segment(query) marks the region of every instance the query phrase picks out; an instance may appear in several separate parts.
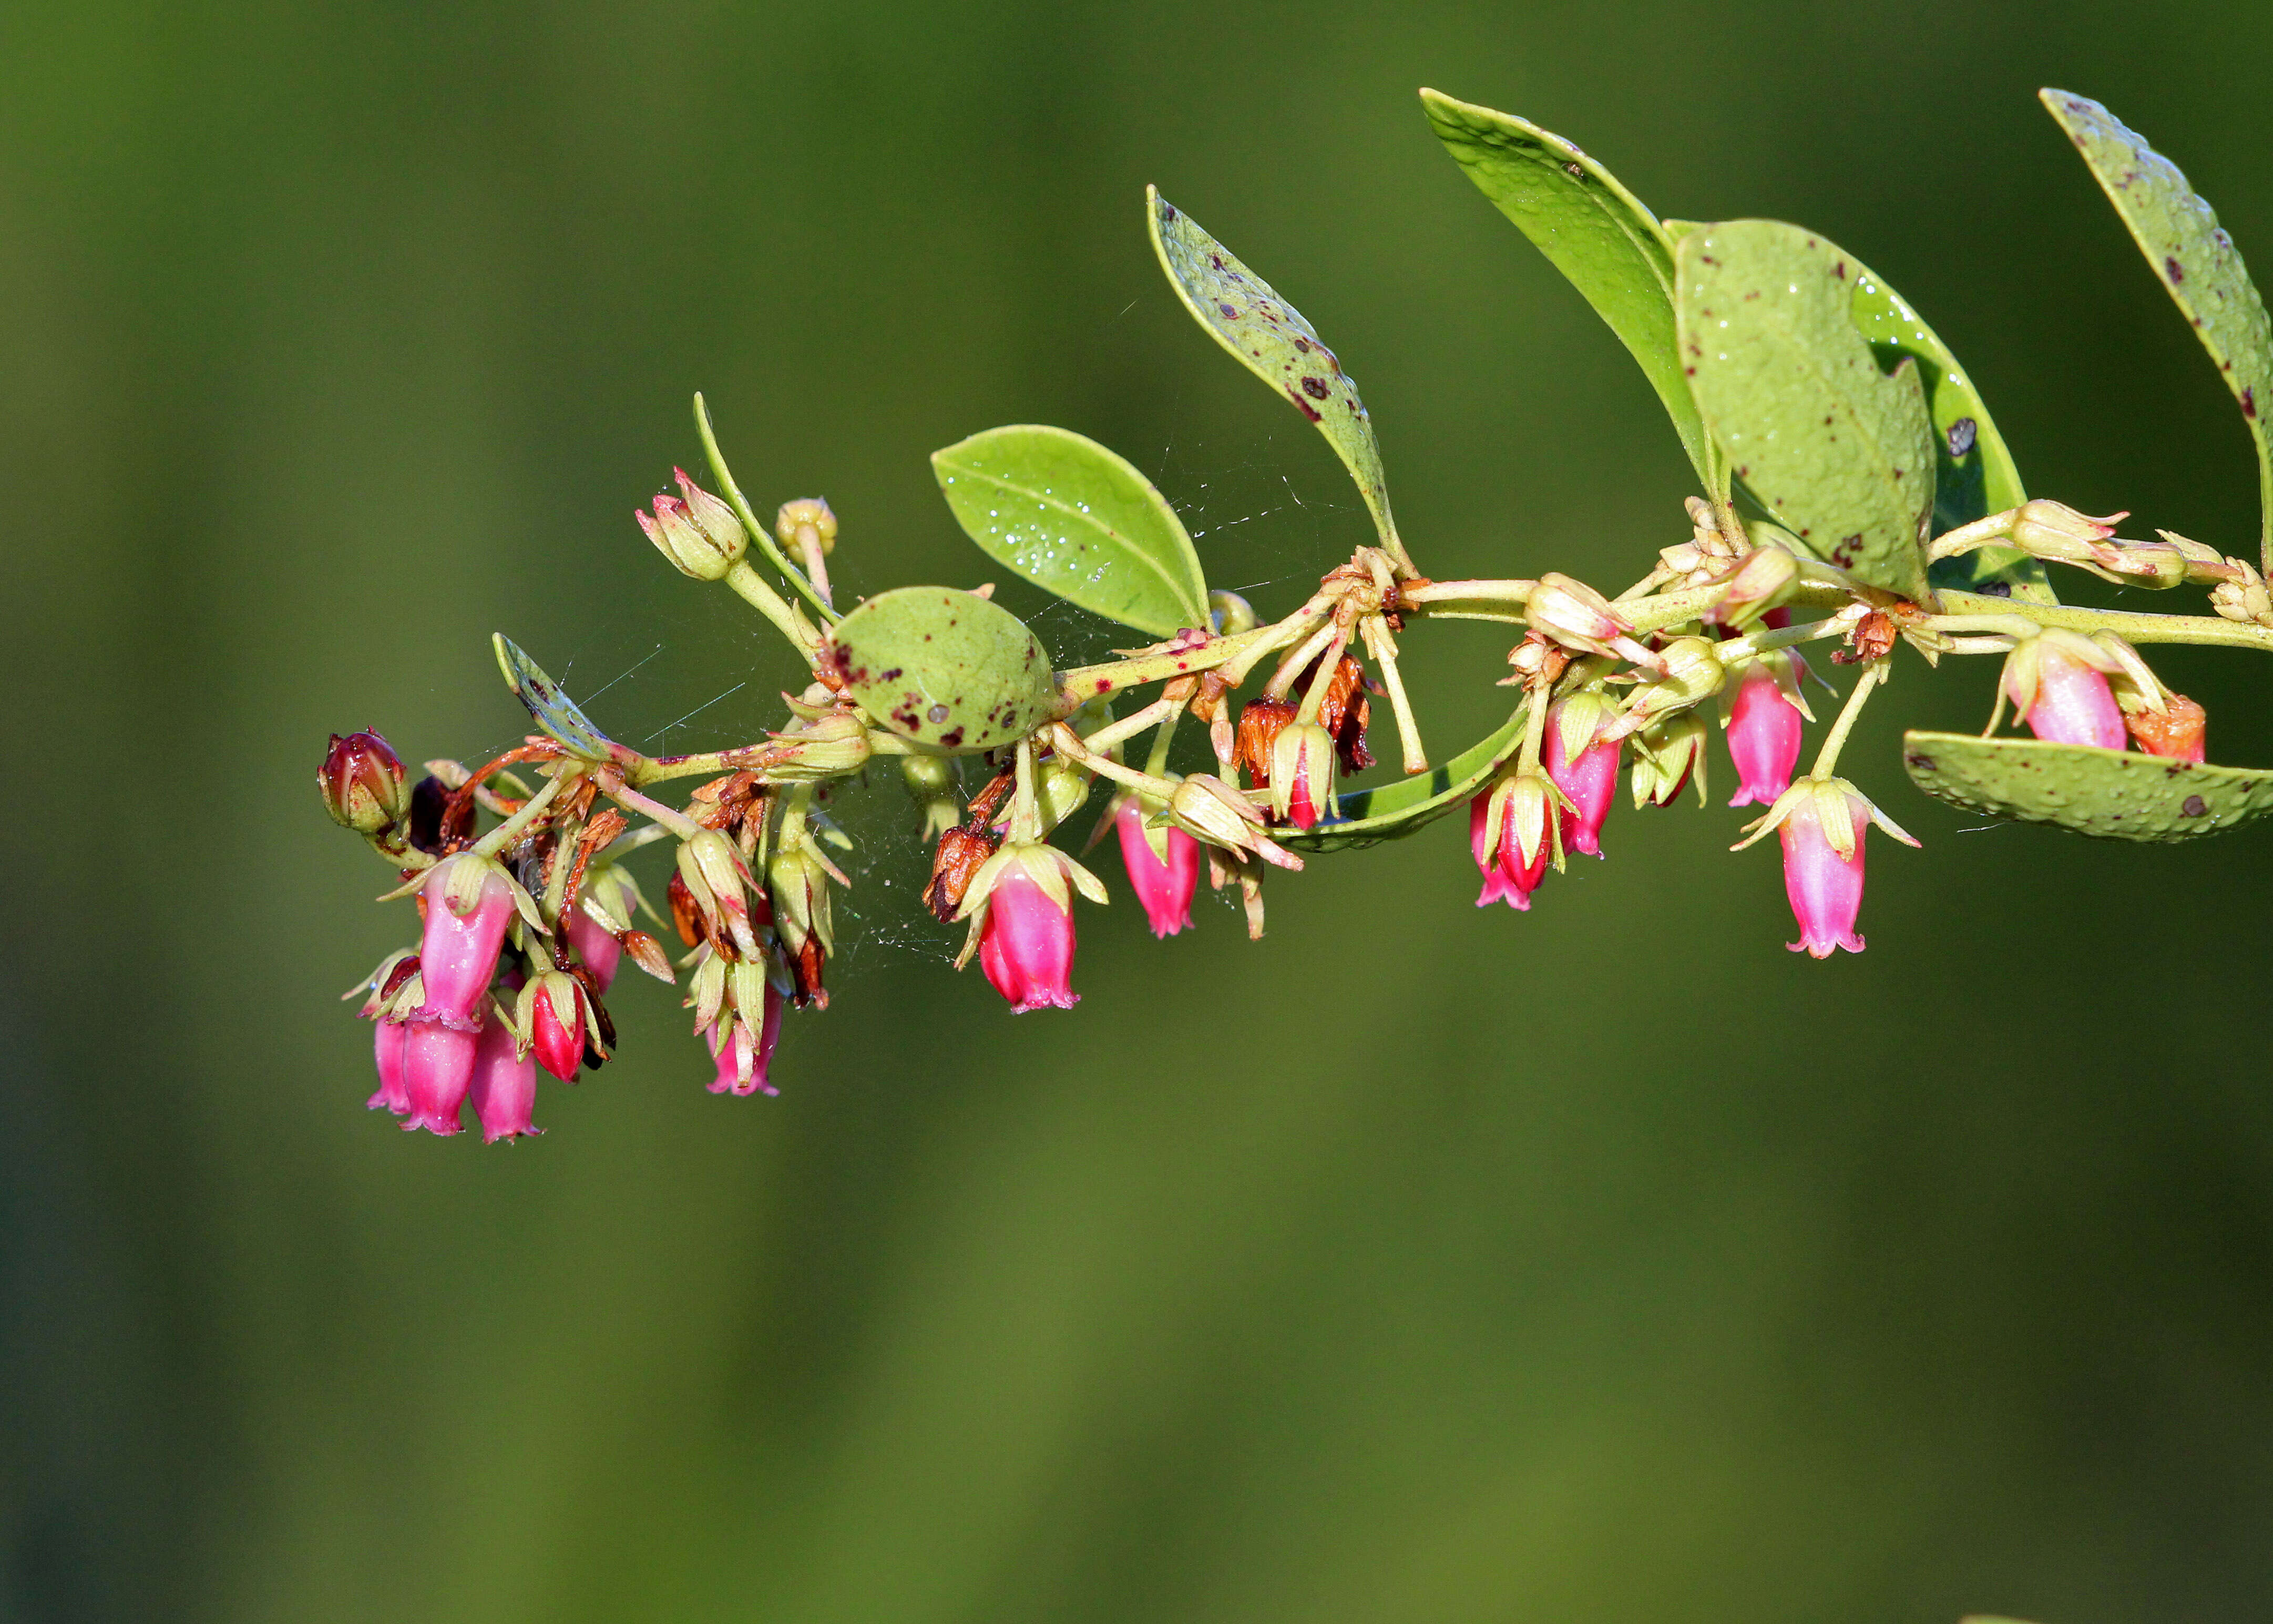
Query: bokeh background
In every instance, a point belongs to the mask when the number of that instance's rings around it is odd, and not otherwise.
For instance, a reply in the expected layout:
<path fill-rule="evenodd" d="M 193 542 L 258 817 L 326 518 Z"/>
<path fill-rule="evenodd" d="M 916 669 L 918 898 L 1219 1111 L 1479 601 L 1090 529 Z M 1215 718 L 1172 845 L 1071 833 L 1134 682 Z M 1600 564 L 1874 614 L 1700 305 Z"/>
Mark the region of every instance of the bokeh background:
<path fill-rule="evenodd" d="M 2261 267 L 2273 268 L 2273 173 L 2256 93 L 2273 73 L 2273 12 L 2256 4 L 238 4 L 16 0 L 0 11 L 0 729 L 11 909 L 0 944 L 0 1620 L 1949 1620 L 1971 1609 L 2077 1624 L 2262 1615 L 2273 1576 L 2273 1092 L 2264 1042 L 2273 849 L 2259 831 L 2165 850 L 1972 824 L 1917 795 L 1896 766 L 1899 724 L 1978 725 L 1992 669 L 1904 665 L 1848 760 L 1926 849 L 1876 843 L 1864 957 L 1795 958 L 1773 846 L 1731 857 L 1726 808 L 1632 815 L 1523 915 L 1482 911 L 1457 825 L 1276 883 L 1261 945 L 1221 904 L 1161 945 L 1129 901 L 1084 914 L 1077 1013 L 1013 1019 L 911 903 L 923 861 L 889 776 L 847 816 L 862 840 L 834 1011 L 791 1021 L 772 1100 L 723 1101 L 663 989 L 626 984 L 621 1061 L 539 1106 L 547 1137 L 507 1149 L 407 1138 L 367 1112 L 369 1033 L 336 996 L 411 929 L 381 867 L 324 819 L 309 782 L 328 730 L 378 726 L 410 757 L 483 755 L 522 730 L 487 646 L 506 628 L 626 740 L 680 749 L 754 736 L 793 672 L 746 610 L 664 569 L 629 517 L 696 449 L 686 400 L 703 387 L 755 500 L 825 492 L 844 518 L 846 589 L 987 577 L 936 496 L 926 454 L 997 422 L 1061 422 L 1124 450 L 1187 512 L 1214 577 L 1277 613 L 1368 531 L 1327 449 L 1177 310 L 1143 240 L 1141 188 L 1153 180 L 1300 304 L 1363 380 L 1407 538 L 1437 575 L 1569 569 L 1616 590 L 1682 533 L 1687 470 L 1652 395 L 1614 340 L 1434 144 L 1412 93 L 1428 83 L 1567 132 L 1667 214 L 1796 218 L 1864 254 L 1939 326 L 1988 395 L 2033 490 L 2246 551 L 2257 523 L 2246 437 L 2214 374 L 2031 93 L 2048 82 L 2104 99 L 2185 166 Z M 1458 627 L 1408 638 L 1440 752 L 1497 719 L 1504 639 Z M 2273 763 L 2257 661 L 2169 654 L 2165 673 L 2210 706 L 2217 758 Z M 1006 587 L 1068 661 L 1112 634 Z"/>

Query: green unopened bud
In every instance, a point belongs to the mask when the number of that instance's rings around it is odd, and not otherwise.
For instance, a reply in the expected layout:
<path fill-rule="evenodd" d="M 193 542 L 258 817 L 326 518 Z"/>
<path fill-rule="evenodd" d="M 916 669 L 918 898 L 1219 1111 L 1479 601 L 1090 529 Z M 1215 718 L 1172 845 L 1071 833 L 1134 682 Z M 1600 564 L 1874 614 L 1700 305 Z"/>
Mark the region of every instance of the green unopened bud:
<path fill-rule="evenodd" d="M 769 868 L 769 881 L 774 908 L 774 922 L 791 959 L 801 956 L 809 938 L 817 940 L 825 953 L 833 953 L 833 926 L 827 865 L 806 844 L 791 845 L 776 855 Z"/>
<path fill-rule="evenodd" d="M 659 495 L 654 499 L 654 515 L 634 511 L 646 536 L 682 574 L 706 581 L 722 580 L 746 550 L 747 537 L 736 516 L 723 502 L 694 485 L 680 469 L 674 470 L 685 499 Z"/>
<path fill-rule="evenodd" d="M 1035 787 L 1044 831 L 1054 829 L 1075 812 L 1086 801 L 1090 790 L 1090 775 L 1071 760 L 1054 753 L 1037 764 Z"/>
<path fill-rule="evenodd" d="M 848 710 L 834 709 L 793 732 L 773 734 L 773 744 L 763 761 L 767 777 L 782 782 L 809 783 L 845 776 L 863 767 L 874 751 L 866 727 Z"/>
<path fill-rule="evenodd" d="M 1709 731 L 1704 720 L 1692 710 L 1635 733 L 1631 742 L 1633 759 L 1630 782 L 1635 807 L 1662 806 L 1677 797 L 1684 786 L 1694 780 L 1700 805 L 1708 804 L 1707 786 Z"/>
<path fill-rule="evenodd" d="M 957 791 L 957 772 L 955 762 L 949 757 L 915 755 L 901 757 L 903 774 L 909 793 L 925 816 L 923 839 L 933 842 L 960 822 L 961 804 Z"/>
<path fill-rule="evenodd" d="M 1798 578 L 1798 565 L 1795 556 L 1778 545 L 1756 546 L 1723 580 L 1727 590 L 1714 614 L 1720 624 L 1741 629 L 1751 626 L 1767 612 L 1782 605 L 1790 596 Z"/>
<path fill-rule="evenodd" d="M 1238 593 L 1219 589 L 1211 590 L 1208 598 L 1211 623 L 1216 634 L 1227 636 L 1234 635 L 1252 629 L 1259 624 L 1259 619 L 1250 604 Z"/>
<path fill-rule="evenodd" d="M 1663 680 L 1639 687 L 1629 700 L 1625 716 L 1602 732 L 1605 738 L 1621 737 L 1696 705 L 1721 690 L 1726 676 L 1714 643 L 1701 637 L 1676 638 L 1660 652 L 1666 673 Z"/>
<path fill-rule="evenodd" d="M 736 950 L 746 957 L 755 954 L 758 945 L 748 914 L 747 893 L 753 883 L 747 865 L 730 838 L 719 831 L 703 830 L 680 845 L 678 852 L 679 876 L 714 935 L 730 937 Z"/>

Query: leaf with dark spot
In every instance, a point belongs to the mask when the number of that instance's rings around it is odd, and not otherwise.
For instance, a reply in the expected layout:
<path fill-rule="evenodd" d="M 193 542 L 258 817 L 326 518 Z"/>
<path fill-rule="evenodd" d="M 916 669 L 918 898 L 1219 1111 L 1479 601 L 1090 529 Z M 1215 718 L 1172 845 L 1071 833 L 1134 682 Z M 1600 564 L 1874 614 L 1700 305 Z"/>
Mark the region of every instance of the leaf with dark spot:
<path fill-rule="evenodd" d="M 2039 97 L 2074 144 L 2149 263 L 2164 270 L 2160 282 L 2188 319 L 2242 408 L 2260 459 L 2263 555 L 2273 568 L 2273 442 L 2255 407 L 2258 391 L 2273 381 L 2273 322 L 2240 258 L 2209 205 L 2194 192 L 2183 173 L 2095 101 L 2048 88 Z"/>

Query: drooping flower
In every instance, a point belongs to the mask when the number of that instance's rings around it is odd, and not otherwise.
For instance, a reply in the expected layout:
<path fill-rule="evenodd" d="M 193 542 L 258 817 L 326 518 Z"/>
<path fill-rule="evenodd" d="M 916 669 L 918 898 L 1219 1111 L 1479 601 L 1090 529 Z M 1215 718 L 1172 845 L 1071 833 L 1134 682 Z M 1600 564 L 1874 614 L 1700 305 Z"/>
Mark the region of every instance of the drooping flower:
<path fill-rule="evenodd" d="M 460 1113 L 472 1079 L 479 1036 L 474 1024 L 453 1025 L 422 1016 L 404 1023 L 403 1078 L 408 1112 L 403 1126 L 406 1131 L 425 1130 L 445 1137 L 461 1132 Z"/>
<path fill-rule="evenodd" d="M 735 964 L 726 974 L 726 1000 L 709 1034 L 716 1071 L 708 1091 L 745 1096 L 756 1092 L 774 1096 L 779 1092 L 769 1081 L 770 1060 L 778 1040 L 785 996 L 764 965 L 745 962 Z"/>
<path fill-rule="evenodd" d="M 509 880 L 493 861 L 463 853 L 445 860 L 432 869 L 423 888 L 425 913 L 420 957 L 426 1013 L 446 1025 L 463 1025 L 471 1031 L 475 1009 L 494 975 L 506 927 L 516 908 Z"/>
<path fill-rule="evenodd" d="M 1799 692 L 1792 655 L 1775 650 L 1747 664 L 1728 700 L 1724 723 L 1729 749 L 1741 781 L 1729 806 L 1772 805 L 1789 788 L 1803 741 L 1803 722 L 1808 712 Z"/>
<path fill-rule="evenodd" d="M 1182 830 L 1170 825 L 1159 831 L 1166 853 L 1157 853 L 1146 827 L 1146 809 L 1136 796 L 1124 798 L 1115 814 L 1115 826 L 1128 876 L 1157 938 L 1169 937 L 1191 925 L 1190 907 L 1199 873 L 1200 850 L 1199 844 Z"/>
<path fill-rule="evenodd" d="M 484 1143 L 540 1133 L 531 1121 L 536 1089 L 536 1061 L 533 1055 L 521 1053 L 510 1025 L 492 1012 L 476 1036 L 469 1088 L 470 1101 L 482 1128 Z"/>
<path fill-rule="evenodd" d="M 1071 908 L 1073 889 L 1099 904 L 1109 900 L 1102 885 L 1080 865 L 1054 847 L 1031 842 L 1009 841 L 974 875 L 960 910 L 971 922 L 971 932 L 957 961 L 958 967 L 976 951 L 990 981 L 1018 1013 L 1039 1008 L 1069 1008 L 1079 1000 L 1069 985 L 1076 943 Z"/>
<path fill-rule="evenodd" d="M 2000 680 L 2003 696 L 2009 697 L 2037 737 L 2051 741 L 2122 750 L 2127 735 L 2108 673 L 2122 671 L 2124 663 L 2089 637 L 2053 628 L 2020 643 L 2007 658 Z"/>
<path fill-rule="evenodd" d="M 1485 881 L 1475 905 L 1480 907 L 1502 900 L 1519 911 L 1529 911 L 1531 893 L 1538 887 L 1555 853 L 1558 809 L 1548 780 L 1539 774 L 1509 774 L 1472 800 L 1470 815 L 1472 854 Z"/>
<path fill-rule="evenodd" d="M 1760 818 L 1746 827 L 1745 837 L 1733 849 L 1744 849 L 1774 829 L 1782 843 L 1788 898 L 1800 929 L 1801 940 L 1788 946 L 1822 959 L 1842 947 L 1853 953 L 1864 951 L 1864 940 L 1856 932 L 1864 880 L 1864 838 L 1872 823 L 1910 846 L 1918 844 L 1850 784 L 1838 778 L 1810 778 L 1795 782 Z"/>
<path fill-rule="evenodd" d="M 1601 740 L 1598 735 L 1615 713 L 1598 694 L 1581 691 L 1553 704 L 1546 720 L 1542 763 L 1549 777 L 1569 802 L 1557 808 L 1561 842 L 1567 850 L 1600 856 L 1599 835 L 1615 793 L 1621 749 L 1619 739 Z"/>
<path fill-rule="evenodd" d="M 408 1031 L 407 1023 L 383 1018 L 376 1021 L 375 1057 L 379 1087 L 367 1101 L 367 1109 L 386 1109 L 398 1116 L 406 1115 L 410 1109 L 406 1082 L 405 1056 Z"/>

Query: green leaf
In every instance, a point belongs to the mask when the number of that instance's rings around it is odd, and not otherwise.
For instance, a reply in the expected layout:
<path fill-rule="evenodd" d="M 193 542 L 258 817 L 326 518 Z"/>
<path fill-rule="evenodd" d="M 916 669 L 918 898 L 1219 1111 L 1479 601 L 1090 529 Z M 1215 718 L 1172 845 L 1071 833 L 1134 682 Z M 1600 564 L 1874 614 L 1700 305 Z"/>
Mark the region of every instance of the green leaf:
<path fill-rule="evenodd" d="M 1718 499 L 1729 494 L 1729 473 L 1699 415 L 1683 372 L 1677 339 L 1673 239 L 1649 210 L 1608 170 L 1568 140 L 1518 117 L 1458 101 L 1425 87 L 1420 94 L 1432 129 L 1481 191 L 1579 291 L 1632 353 L 1661 398 L 1707 491 Z"/>
<path fill-rule="evenodd" d="M 1526 711 L 1521 708 L 1497 731 L 1459 756 L 1422 774 L 1373 787 L 1341 792 L 1330 803 L 1324 817 L 1309 829 L 1273 828 L 1270 835 L 1280 845 L 1307 852 L 1357 849 L 1410 835 L 1427 823 L 1463 807 L 1521 747 Z"/>
<path fill-rule="evenodd" d="M 1384 548 L 1401 560 L 1405 555 L 1392 518 L 1380 455 L 1370 421 L 1354 381 L 1309 323 L 1268 284 L 1190 219 L 1147 186 L 1148 230 L 1159 261 L 1185 305 L 1212 337 L 1251 372 L 1279 391 L 1319 430 L 1347 468 L 1371 514 Z"/>
<path fill-rule="evenodd" d="M 2145 842 L 2176 842 L 2219 832 L 2273 812 L 2273 771 L 2192 763 L 2149 755 L 2017 737 L 1982 738 L 1975 735 L 1914 731 L 1905 733 L 1903 763 L 1912 780 L 1925 792 L 1967 811 L 2060 826 L 2089 836 Z"/>
<path fill-rule="evenodd" d="M 1906 358 L 1891 375 L 1881 372 L 1850 314 L 1855 261 L 1822 237 L 1776 221 L 1742 221 L 1695 229 L 1677 247 L 1677 316 L 1682 350 L 1699 411 L 1741 480 L 1812 550 L 1864 580 L 1916 599 L 1926 594 L 1923 545 L 1932 510 L 1935 467 L 1932 431 L 1915 361 Z"/>
<path fill-rule="evenodd" d="M 1947 347 L 1899 294 L 1861 261 L 1852 261 L 1852 317 L 1882 367 L 1906 359 L 1915 361 L 1926 395 L 1937 466 L 1932 526 L 1937 534 L 2022 504 L 2028 498 L 2013 459 L 1984 404 Z M 1934 586 L 2056 603 L 2042 563 L 2016 548 L 1984 547 L 1932 566 Z"/>
<path fill-rule="evenodd" d="M 559 688 L 523 650 L 501 634 L 493 635 L 493 646 L 501 672 L 516 697 L 523 703 L 540 729 L 577 755 L 594 762 L 615 758 L 636 759 L 638 754 L 616 744 L 598 731 Z"/>
<path fill-rule="evenodd" d="M 1011 425 L 986 431 L 934 454 L 933 465 L 943 493 L 962 528 L 982 550 L 1021 576 L 1080 606 L 1160 638 L 1208 622 L 1206 583 L 1193 544 L 1168 503 L 1136 468 L 1105 447 L 1068 430 L 1039 425 Z"/>
<path fill-rule="evenodd" d="M 2047 87 L 2039 98 L 2072 139 L 2165 289 L 2189 320 L 2238 402 L 2254 439 L 2260 464 L 2263 555 L 2273 568 L 2273 452 L 2264 413 L 2273 410 L 2273 324 L 2239 253 L 2209 204 L 2193 192 L 2183 173 L 2095 101 Z"/>
<path fill-rule="evenodd" d="M 875 723 L 933 753 L 971 754 L 1013 742 L 1049 719 L 1058 694 L 1048 658 L 1028 628 L 1009 611 L 971 593 L 940 587 L 908 587 L 870 598 L 830 630 L 831 656 L 846 690 Z"/>

